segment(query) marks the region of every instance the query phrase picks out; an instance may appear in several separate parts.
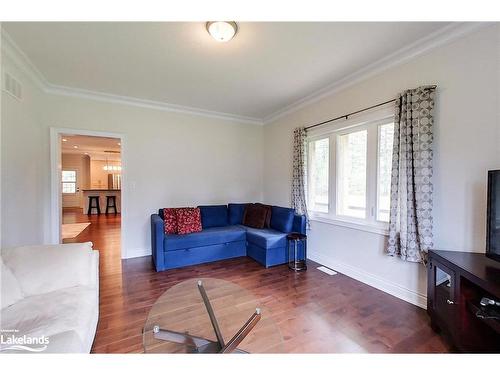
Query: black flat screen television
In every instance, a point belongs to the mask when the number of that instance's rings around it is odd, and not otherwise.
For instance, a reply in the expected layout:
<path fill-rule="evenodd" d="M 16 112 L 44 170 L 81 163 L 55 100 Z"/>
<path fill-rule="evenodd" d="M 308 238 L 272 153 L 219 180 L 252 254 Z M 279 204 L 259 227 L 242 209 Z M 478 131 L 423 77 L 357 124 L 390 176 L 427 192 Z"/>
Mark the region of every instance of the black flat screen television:
<path fill-rule="evenodd" d="M 488 182 L 487 205 L 487 228 L 486 251 L 487 256 L 496 260 L 500 261 L 500 170 L 488 171 Z"/>

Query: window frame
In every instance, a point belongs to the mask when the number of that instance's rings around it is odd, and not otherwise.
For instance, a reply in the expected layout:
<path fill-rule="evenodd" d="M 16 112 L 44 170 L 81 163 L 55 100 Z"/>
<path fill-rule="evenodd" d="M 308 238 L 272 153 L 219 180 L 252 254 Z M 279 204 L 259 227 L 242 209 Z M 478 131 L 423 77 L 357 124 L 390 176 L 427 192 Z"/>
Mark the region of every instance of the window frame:
<path fill-rule="evenodd" d="M 309 152 L 310 142 L 322 139 L 329 138 L 329 159 L 328 194 L 329 203 L 328 208 L 328 213 L 325 213 L 309 210 L 310 220 L 386 235 L 388 234 L 388 222 L 377 220 L 378 204 L 378 195 L 379 153 L 379 140 L 380 126 L 386 124 L 394 122 L 393 106 L 385 106 L 378 109 L 338 122 L 322 126 L 317 129 L 313 129 L 308 132 L 307 145 Z M 366 218 L 360 218 L 337 214 L 338 198 L 338 180 L 337 176 L 340 148 L 338 144 L 339 136 L 362 130 L 367 130 L 366 175 Z M 310 172 L 311 160 L 308 155 L 308 186 L 310 186 Z M 311 198 L 307 193 L 308 204 Z"/>
<path fill-rule="evenodd" d="M 61 191 L 63 195 L 75 194 L 78 192 L 77 189 L 77 175 L 78 171 L 75 169 L 65 169 L 61 171 Z M 75 181 L 64 181 L 63 176 L 64 172 L 74 172 L 75 177 L 74 180 Z M 64 192 L 63 185 L 65 184 L 73 184 L 74 186 L 74 192 Z"/>
<path fill-rule="evenodd" d="M 331 206 L 332 204 L 330 194 L 329 195 L 330 190 L 330 186 L 331 180 L 330 181 L 331 171 L 331 151 L 332 153 L 331 145 L 331 141 L 329 136 L 319 136 L 317 137 L 308 137 L 307 142 L 307 184 L 307 189 L 306 194 L 307 203 L 311 202 L 311 191 L 308 187 L 312 186 L 311 182 L 312 178 L 312 174 L 309 168 L 312 164 L 311 143 L 321 140 L 325 139 L 329 139 L 329 145 L 328 152 L 329 156 L 328 175 L 328 212 L 315 211 L 311 211 L 321 217 L 328 216 L 331 211 Z"/>
<path fill-rule="evenodd" d="M 377 222 L 388 223 L 387 221 L 379 220 L 378 221 L 377 216 L 379 209 L 379 189 L 380 185 L 378 180 L 380 173 L 380 160 L 381 162 L 380 153 L 380 143 L 381 127 L 392 122 L 384 122 L 377 125 L 376 144 L 376 169 L 375 174 L 376 172 L 375 181 L 376 184 L 375 189 L 375 194 L 374 217 Z M 390 200 L 391 178 L 389 176 L 389 202 Z M 392 121 L 393 126 L 395 121 Z M 390 216 L 390 210 L 389 212 L 389 218 Z M 391 170 L 392 173 L 392 167 Z"/>
<path fill-rule="evenodd" d="M 367 171 L 365 184 L 366 200 L 366 207 L 369 207 L 368 177 L 369 173 L 369 164 L 368 166 L 369 159 L 368 154 L 369 156 L 369 133 L 368 128 L 366 124 L 365 125 L 350 127 L 350 128 L 341 130 L 335 133 L 334 137 L 335 141 L 336 152 L 335 157 L 336 171 L 340 170 L 339 166 L 341 158 L 340 155 L 341 150 L 340 145 L 340 138 L 345 135 L 358 132 L 365 131 L 367 132 L 367 139 L 366 162 L 366 171 Z M 333 212 L 336 218 L 347 221 L 352 220 L 362 222 L 366 221 L 366 220 L 369 215 L 366 209 L 365 211 L 365 218 L 360 218 L 352 216 L 339 214 L 337 210 L 337 206 L 339 206 L 340 190 L 339 186 L 340 180 L 336 173 L 335 178 L 335 194 L 336 210 Z"/>

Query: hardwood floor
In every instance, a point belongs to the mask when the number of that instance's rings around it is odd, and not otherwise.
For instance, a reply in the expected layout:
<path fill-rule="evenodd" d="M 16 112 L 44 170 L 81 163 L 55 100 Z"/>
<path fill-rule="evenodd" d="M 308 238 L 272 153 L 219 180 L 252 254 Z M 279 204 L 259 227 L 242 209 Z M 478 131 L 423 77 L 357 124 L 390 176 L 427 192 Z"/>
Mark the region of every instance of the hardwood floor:
<path fill-rule="evenodd" d="M 121 219 L 120 214 L 98 215 L 92 215 L 88 216 L 82 213 L 82 210 L 78 208 L 70 208 L 63 211 L 63 224 L 74 223 L 88 222 L 92 223 L 78 236 L 72 239 L 65 239 L 63 243 L 78 242 L 84 242 L 89 241 L 93 242 L 93 248 L 99 250 L 100 266 L 100 277 L 121 272 L 121 253 L 120 255 L 121 240 L 120 236 L 121 232 Z"/>
<path fill-rule="evenodd" d="M 247 257 L 233 259 L 157 273 L 153 270 L 150 256 L 120 261 L 120 215 L 93 215 L 89 218 L 78 211 L 67 210 L 62 217 L 64 222 L 91 222 L 90 226 L 77 237 L 67 242 L 93 241 L 95 249 L 100 250 L 100 318 L 92 353 L 117 353 L 142 352 L 142 329 L 151 306 L 164 291 L 181 281 L 193 278 L 207 277 L 223 279 L 237 284 L 253 293 L 272 316 L 282 333 L 285 351 L 292 353 L 439 353 L 452 351 L 444 340 L 430 328 L 429 320 L 424 310 L 396 298 L 341 274 L 330 276 L 317 270 L 317 264 L 310 261 L 308 271 L 296 274 L 283 265 L 267 269 Z"/>

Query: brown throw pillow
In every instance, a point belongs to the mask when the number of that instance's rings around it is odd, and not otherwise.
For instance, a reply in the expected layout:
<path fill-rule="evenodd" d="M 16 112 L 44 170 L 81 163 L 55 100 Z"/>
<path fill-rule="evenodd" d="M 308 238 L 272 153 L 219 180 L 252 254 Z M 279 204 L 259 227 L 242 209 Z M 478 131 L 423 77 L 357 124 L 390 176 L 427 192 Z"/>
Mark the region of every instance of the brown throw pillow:
<path fill-rule="evenodd" d="M 253 228 L 262 229 L 265 227 L 267 213 L 267 209 L 261 205 L 257 204 L 248 204 L 245 208 L 242 224 Z"/>
<path fill-rule="evenodd" d="M 272 210 L 272 206 L 268 205 L 265 205 L 260 203 L 256 203 L 256 205 L 258 205 L 262 207 L 266 210 L 266 216 L 265 221 L 264 228 L 270 228 L 271 216 Z"/>

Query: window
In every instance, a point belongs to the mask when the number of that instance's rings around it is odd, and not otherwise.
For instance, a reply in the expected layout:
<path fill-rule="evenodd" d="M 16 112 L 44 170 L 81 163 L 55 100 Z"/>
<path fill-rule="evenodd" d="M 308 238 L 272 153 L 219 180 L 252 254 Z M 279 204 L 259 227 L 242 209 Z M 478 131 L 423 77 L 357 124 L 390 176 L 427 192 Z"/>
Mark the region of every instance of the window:
<path fill-rule="evenodd" d="M 338 136 L 338 149 L 337 180 L 337 215 L 366 218 L 366 187 L 367 155 L 367 130 L 361 130 Z"/>
<path fill-rule="evenodd" d="M 62 173 L 62 193 L 65 194 L 72 194 L 76 193 L 76 171 L 72 170 L 63 170 Z"/>
<path fill-rule="evenodd" d="M 389 222 L 390 198 L 391 176 L 394 125 L 392 122 L 378 126 L 378 171 L 377 178 L 377 208 L 376 219 L 380 221 Z"/>
<path fill-rule="evenodd" d="M 309 142 L 310 173 L 309 186 L 309 203 L 312 211 L 327 213 L 329 206 L 328 188 L 329 182 L 329 137 Z"/>
<path fill-rule="evenodd" d="M 379 231 L 385 231 L 389 220 L 392 155 L 394 128 L 392 110 L 385 110 L 332 125 L 329 129 L 318 129 L 309 133 L 308 182 L 308 206 L 312 218 L 331 221 L 335 224 L 353 226 L 357 228 L 372 227 Z"/>

